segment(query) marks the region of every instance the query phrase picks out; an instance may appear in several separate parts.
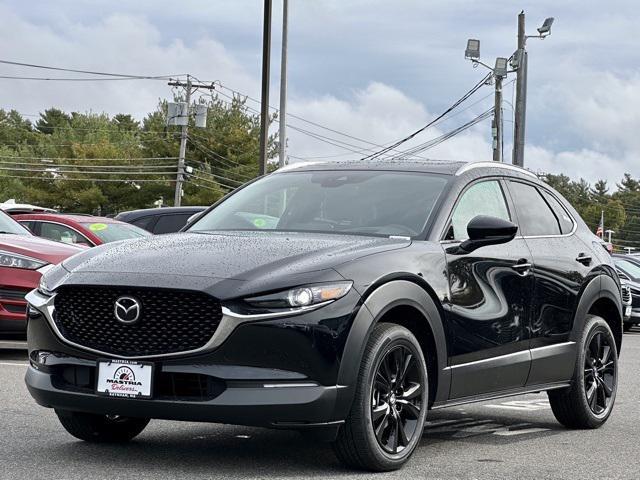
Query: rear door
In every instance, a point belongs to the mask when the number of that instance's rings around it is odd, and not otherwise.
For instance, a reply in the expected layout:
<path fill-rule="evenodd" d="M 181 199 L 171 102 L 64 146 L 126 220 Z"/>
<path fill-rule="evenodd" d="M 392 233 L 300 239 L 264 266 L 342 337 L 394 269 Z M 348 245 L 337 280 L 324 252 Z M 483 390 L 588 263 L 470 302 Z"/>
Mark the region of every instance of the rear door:
<path fill-rule="evenodd" d="M 478 215 L 488 215 L 516 222 L 499 179 L 482 179 L 466 187 L 453 209 L 443 243 L 446 253 L 449 299 L 445 312 L 448 337 L 449 360 L 452 377 L 450 398 L 459 398 L 493 392 L 506 391 L 524 386 L 530 367 L 530 359 L 528 330 L 533 282 L 530 272 L 531 255 L 523 238 L 517 238 L 506 244 L 482 247 L 470 253 L 458 254 L 454 247 L 467 238 L 466 226 L 471 219 Z"/>
<path fill-rule="evenodd" d="M 532 362 L 532 368 L 527 384 L 534 385 L 568 379 L 566 368 L 558 368 L 567 365 L 572 369 L 575 347 L 569 340 L 580 291 L 591 269 L 590 251 L 575 233 L 577 224 L 555 195 L 542 187 L 518 180 L 509 180 L 508 186 L 516 211 L 522 234 L 533 256 L 535 286 L 530 330 Z"/>

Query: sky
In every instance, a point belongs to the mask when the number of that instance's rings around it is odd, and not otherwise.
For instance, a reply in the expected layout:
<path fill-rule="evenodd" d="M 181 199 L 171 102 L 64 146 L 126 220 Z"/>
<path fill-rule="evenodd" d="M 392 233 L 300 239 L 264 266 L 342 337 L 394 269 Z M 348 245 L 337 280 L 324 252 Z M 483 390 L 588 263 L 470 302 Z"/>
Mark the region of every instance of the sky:
<path fill-rule="evenodd" d="M 364 151 L 399 139 L 433 119 L 467 91 L 487 72 L 463 58 L 467 38 L 481 39 L 482 60 L 492 65 L 497 56 L 509 57 L 516 48 L 517 13 L 526 11 L 527 33 L 533 35 L 546 16 L 556 17 L 551 36 L 544 40 L 528 39 L 529 67 L 525 167 L 537 172 L 563 173 L 575 179 L 582 177 L 592 183 L 604 177 L 612 190 L 625 171 L 640 177 L 640 50 L 635 37 L 640 18 L 636 0 L 602 1 L 424 0 L 289 0 L 288 112 L 294 115 L 349 135 L 355 140 L 290 116 L 289 125 L 350 144 L 350 149 Z M 0 60 L 140 75 L 191 74 L 204 81 L 215 81 L 259 100 L 260 91 L 262 36 L 262 0 L 184 0 L 175 3 L 162 0 L 43 0 L 0 0 Z M 159 99 L 170 99 L 173 91 L 162 81 L 52 82 L 0 79 L 0 108 L 15 109 L 35 120 L 38 113 L 50 107 L 82 112 L 131 113 L 139 119 L 155 108 Z M 492 160 L 490 121 L 486 121 L 421 154 L 430 158 L 475 161 Z M 347 159 L 361 156 L 290 128 L 287 134 L 289 161 L 319 158 Z M 428 141 L 468 121 L 493 105 L 493 88 L 485 85 L 446 121 L 424 131 L 409 146 Z M 270 105 L 278 106 L 279 95 L 282 1 L 274 0 Z M 514 73 L 504 80 L 504 111 L 505 161 L 511 161 Z M 72 74 L 0 65 L 0 75 L 68 77 Z M 258 109 L 259 105 L 249 99 L 248 106 Z"/>

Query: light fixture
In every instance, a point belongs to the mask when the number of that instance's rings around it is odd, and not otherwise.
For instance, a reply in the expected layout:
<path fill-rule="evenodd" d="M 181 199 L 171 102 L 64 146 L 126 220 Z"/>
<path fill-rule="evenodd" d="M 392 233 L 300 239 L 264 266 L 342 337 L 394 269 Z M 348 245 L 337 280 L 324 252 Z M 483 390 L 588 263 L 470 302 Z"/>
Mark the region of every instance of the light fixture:
<path fill-rule="evenodd" d="M 480 41 L 476 39 L 468 39 L 466 48 L 465 53 L 465 58 L 470 59 L 480 59 Z"/>
<path fill-rule="evenodd" d="M 554 21 L 554 17 L 550 17 L 546 18 L 541 27 L 540 26 L 537 30 L 540 35 L 541 36 L 545 36 L 550 34 L 551 27 Z"/>
<path fill-rule="evenodd" d="M 507 71 L 508 59 L 503 57 L 498 57 L 495 62 L 494 73 L 495 76 L 501 78 L 505 78 L 507 75 Z"/>

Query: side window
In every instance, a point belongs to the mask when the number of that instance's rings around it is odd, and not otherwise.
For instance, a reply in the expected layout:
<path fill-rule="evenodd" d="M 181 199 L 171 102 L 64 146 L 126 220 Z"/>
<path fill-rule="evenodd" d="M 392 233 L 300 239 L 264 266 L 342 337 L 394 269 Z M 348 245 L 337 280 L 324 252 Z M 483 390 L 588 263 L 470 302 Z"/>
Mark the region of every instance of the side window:
<path fill-rule="evenodd" d="M 573 229 L 574 223 L 572 219 L 569 215 L 566 210 L 556 198 L 545 190 L 542 190 L 543 195 L 554 212 L 559 222 L 562 234 L 566 234 L 570 233 Z"/>
<path fill-rule="evenodd" d="M 503 192 L 499 182 L 496 180 L 478 182 L 473 185 L 464 192 L 455 207 L 451 219 L 451 223 L 446 235 L 445 239 L 450 240 L 465 240 L 468 238 L 467 231 L 467 226 L 470 220 L 479 215 L 486 215 L 501 218 L 510 221 L 510 217 Z"/>
<path fill-rule="evenodd" d="M 158 234 L 171 233 L 178 232 L 186 223 L 190 215 L 191 214 L 167 214 L 159 217 L 154 229 L 153 233 Z"/>
<path fill-rule="evenodd" d="M 510 181 L 509 186 L 516 208 L 518 216 L 519 230 L 521 234 L 527 236 L 550 235 L 559 235 L 561 231 L 559 222 L 556 216 L 538 190 L 533 186 L 523 183 L 514 181 Z"/>
<path fill-rule="evenodd" d="M 62 225 L 46 222 L 42 222 L 40 226 L 40 236 L 55 241 L 70 244 L 78 244 L 93 245 L 87 238 L 70 228 Z"/>
<path fill-rule="evenodd" d="M 150 227 L 155 219 L 157 217 L 150 215 L 149 215 L 137 219 L 129 223 L 149 231 L 153 230 Z"/>
<path fill-rule="evenodd" d="M 20 220 L 19 223 L 28 229 L 31 233 L 35 233 L 35 227 L 36 223 L 33 221 Z"/>

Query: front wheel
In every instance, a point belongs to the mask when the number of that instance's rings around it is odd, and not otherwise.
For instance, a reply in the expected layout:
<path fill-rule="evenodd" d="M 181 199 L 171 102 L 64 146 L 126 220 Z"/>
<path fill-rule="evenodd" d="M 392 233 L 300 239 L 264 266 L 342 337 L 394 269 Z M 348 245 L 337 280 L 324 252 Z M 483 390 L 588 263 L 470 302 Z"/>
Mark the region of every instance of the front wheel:
<path fill-rule="evenodd" d="M 400 468 L 409 458 L 421 439 L 428 405 L 428 380 L 426 363 L 419 343 L 410 331 L 399 325 L 382 323 L 375 326 L 366 346 L 358 377 L 352 409 L 334 444 L 334 450 L 339 459 L 349 466 L 374 471 L 388 471 Z"/>
<path fill-rule="evenodd" d="M 570 428 L 589 429 L 598 428 L 606 422 L 611 413 L 616 396 L 618 372 L 618 359 L 616 343 L 609 325 L 599 316 L 589 315 L 586 322 L 581 340 L 578 345 L 578 354 L 571 387 L 559 390 L 553 390 L 548 392 L 551 408 L 557 420 L 564 425 Z"/>
<path fill-rule="evenodd" d="M 132 439 L 142 432 L 149 422 L 149 419 L 123 417 L 116 415 L 102 415 L 56 410 L 59 421 L 68 433 L 81 440 L 98 443 L 123 443 Z"/>

